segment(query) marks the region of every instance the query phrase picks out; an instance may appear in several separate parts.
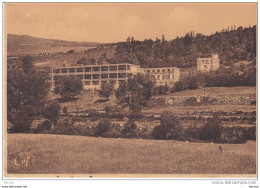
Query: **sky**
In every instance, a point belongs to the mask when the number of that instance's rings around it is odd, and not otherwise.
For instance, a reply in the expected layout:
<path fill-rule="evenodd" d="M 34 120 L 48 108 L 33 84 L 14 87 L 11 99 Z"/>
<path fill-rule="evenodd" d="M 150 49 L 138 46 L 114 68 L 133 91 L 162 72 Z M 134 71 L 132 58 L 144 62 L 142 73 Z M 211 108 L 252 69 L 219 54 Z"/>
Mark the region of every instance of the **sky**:
<path fill-rule="evenodd" d="M 252 26 L 257 24 L 257 3 L 9 3 L 5 4 L 5 32 L 11 34 L 30 35 L 35 37 L 73 41 L 99 42 L 103 43 L 125 41 L 128 36 L 133 36 L 137 40 L 161 38 L 163 33 L 167 41 L 184 35 L 192 30 L 198 33 L 209 35 L 226 28 L 231 25 L 241 26 L 245 27 Z"/>

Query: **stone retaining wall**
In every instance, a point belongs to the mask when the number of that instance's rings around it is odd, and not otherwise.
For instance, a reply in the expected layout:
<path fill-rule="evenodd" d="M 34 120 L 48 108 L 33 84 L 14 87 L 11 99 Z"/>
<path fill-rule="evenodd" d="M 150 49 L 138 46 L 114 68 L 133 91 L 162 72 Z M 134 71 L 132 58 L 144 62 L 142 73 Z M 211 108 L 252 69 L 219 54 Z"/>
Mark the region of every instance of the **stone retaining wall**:
<path fill-rule="evenodd" d="M 157 103 L 161 104 L 174 105 L 189 105 L 204 104 L 223 105 L 228 105 L 226 104 L 235 105 L 251 105 L 256 104 L 256 97 L 208 97 L 200 96 L 190 97 L 176 96 L 172 96 L 170 97 L 159 97 L 155 99 Z"/>

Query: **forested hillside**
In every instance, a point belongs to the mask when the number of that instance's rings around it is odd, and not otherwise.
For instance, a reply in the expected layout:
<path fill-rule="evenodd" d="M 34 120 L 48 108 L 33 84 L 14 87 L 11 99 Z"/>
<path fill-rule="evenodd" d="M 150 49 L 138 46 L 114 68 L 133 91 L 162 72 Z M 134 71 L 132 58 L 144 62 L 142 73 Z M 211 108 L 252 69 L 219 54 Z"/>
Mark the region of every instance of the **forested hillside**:
<path fill-rule="evenodd" d="M 155 42 L 151 39 L 142 41 L 135 41 L 133 38 L 131 41 L 118 43 L 117 44 L 116 52 L 113 57 L 105 58 L 105 60 L 111 63 L 119 63 L 126 62 L 135 64 L 139 64 L 143 67 L 151 67 L 174 66 L 182 68 L 186 68 L 196 66 L 196 58 L 214 53 L 218 53 L 222 64 L 228 66 L 240 61 L 247 60 L 251 61 L 255 59 L 256 55 L 256 26 L 248 28 L 239 27 L 235 30 L 218 32 L 209 36 L 204 35 L 199 33 L 195 34 L 192 32 L 187 34 L 183 37 L 177 37 L 176 39 L 169 41 L 157 39 Z"/>

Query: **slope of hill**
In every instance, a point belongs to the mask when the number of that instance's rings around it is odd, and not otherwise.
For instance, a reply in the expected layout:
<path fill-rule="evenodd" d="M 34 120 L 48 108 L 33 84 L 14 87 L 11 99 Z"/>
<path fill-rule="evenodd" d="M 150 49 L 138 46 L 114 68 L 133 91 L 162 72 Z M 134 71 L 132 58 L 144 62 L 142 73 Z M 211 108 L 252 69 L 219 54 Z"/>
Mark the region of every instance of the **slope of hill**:
<path fill-rule="evenodd" d="M 83 51 L 88 49 L 92 47 L 96 47 L 99 43 L 87 42 L 72 42 L 63 40 L 47 39 L 34 37 L 26 35 L 22 35 L 8 34 L 7 37 L 7 54 L 11 56 L 14 55 L 20 55 L 31 54 L 31 55 L 43 53 L 50 53 L 65 52 L 71 49 L 75 50 L 76 51 Z"/>
<path fill-rule="evenodd" d="M 256 54 L 256 26 L 248 28 L 239 27 L 235 30 L 228 31 L 224 30 L 208 36 L 199 33 L 195 34 L 188 33 L 183 37 L 178 37 L 172 40 L 164 41 L 158 39 L 154 41 L 151 39 L 140 41 L 132 40 L 132 41 L 107 44 L 104 47 L 87 50 L 84 57 L 77 55 L 74 59 L 74 64 L 86 64 L 103 62 L 104 61 L 110 63 L 129 63 L 139 65 L 142 67 L 165 67 L 171 66 L 188 69 L 186 68 L 196 67 L 196 58 L 208 56 L 215 53 L 219 55 L 221 64 L 227 66 L 232 66 L 239 62 L 247 61 L 248 63 L 255 62 Z M 61 62 L 58 58 L 56 62 Z"/>

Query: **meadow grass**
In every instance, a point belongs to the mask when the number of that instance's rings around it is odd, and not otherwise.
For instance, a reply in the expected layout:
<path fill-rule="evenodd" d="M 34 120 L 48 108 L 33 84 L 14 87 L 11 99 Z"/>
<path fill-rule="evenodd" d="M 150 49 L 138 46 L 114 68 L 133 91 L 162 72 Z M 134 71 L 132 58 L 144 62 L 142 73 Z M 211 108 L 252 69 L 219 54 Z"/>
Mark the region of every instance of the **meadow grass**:
<path fill-rule="evenodd" d="M 9 174 L 112 174 L 207 174 L 256 174 L 256 141 L 250 141 L 244 144 L 222 144 L 223 151 L 219 151 L 219 144 L 207 143 L 194 143 L 168 140 L 170 141 L 156 140 L 128 139 L 99 138 L 82 136 L 76 136 L 33 134 L 8 134 L 8 143 L 7 147 L 8 151 L 7 170 Z M 21 162 L 24 158 L 29 158 L 27 162 Z"/>

